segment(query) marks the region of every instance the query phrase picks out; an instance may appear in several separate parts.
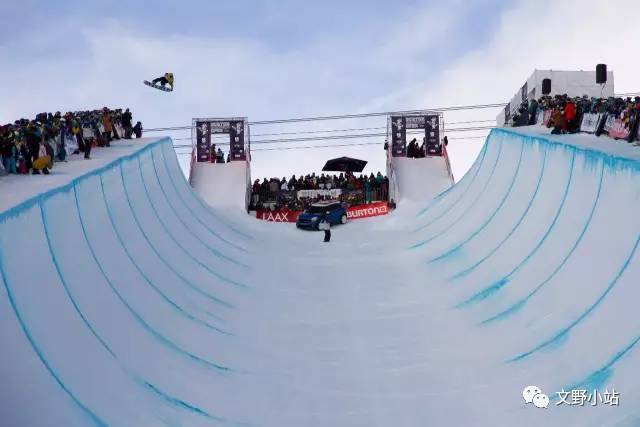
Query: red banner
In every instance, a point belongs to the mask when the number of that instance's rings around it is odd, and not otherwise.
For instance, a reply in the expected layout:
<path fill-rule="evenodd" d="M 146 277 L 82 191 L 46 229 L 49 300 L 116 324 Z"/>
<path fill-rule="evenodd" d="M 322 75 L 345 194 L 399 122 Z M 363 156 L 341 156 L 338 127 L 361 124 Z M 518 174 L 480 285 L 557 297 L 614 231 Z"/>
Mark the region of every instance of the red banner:
<path fill-rule="evenodd" d="M 302 211 L 278 210 L 274 211 L 264 210 L 258 210 L 256 213 L 256 218 L 267 221 L 276 222 L 296 222 L 299 215 Z"/>
<path fill-rule="evenodd" d="M 348 219 L 356 219 L 377 216 L 384 215 L 388 213 L 389 211 L 387 202 L 376 202 L 364 205 L 353 206 L 347 209 L 347 215 Z"/>
<path fill-rule="evenodd" d="M 389 210 L 387 202 L 374 202 L 369 204 L 354 206 L 347 208 L 347 215 L 349 220 L 385 215 L 389 213 Z M 297 219 L 301 212 L 302 211 L 278 210 L 274 211 L 264 210 L 258 210 L 256 213 L 256 218 L 267 221 L 276 222 L 296 222 Z"/>

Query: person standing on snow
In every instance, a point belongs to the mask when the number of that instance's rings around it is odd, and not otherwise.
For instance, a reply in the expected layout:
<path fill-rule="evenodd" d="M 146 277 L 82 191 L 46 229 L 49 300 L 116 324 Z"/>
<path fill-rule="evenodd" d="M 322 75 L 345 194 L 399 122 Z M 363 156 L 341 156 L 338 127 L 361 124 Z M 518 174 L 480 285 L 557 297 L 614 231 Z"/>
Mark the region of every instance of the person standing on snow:
<path fill-rule="evenodd" d="M 216 145 L 215 144 L 211 144 L 210 149 L 209 156 L 210 154 L 210 163 L 216 163 L 217 159 L 216 149 Z"/>
<path fill-rule="evenodd" d="M 106 106 L 103 110 L 103 114 L 101 119 L 104 130 L 103 136 L 105 140 L 105 144 L 108 148 L 112 139 L 113 124 L 112 119 Z"/>
<path fill-rule="evenodd" d="M 318 229 L 324 231 L 324 242 L 330 242 L 331 237 L 330 224 L 326 217 L 323 216 L 320 220 L 319 224 L 318 225 Z"/>
<path fill-rule="evenodd" d="M 142 133 L 143 129 L 142 124 L 139 120 L 134 127 L 133 130 L 133 131 L 137 139 L 138 138 L 142 138 Z"/>
<path fill-rule="evenodd" d="M 44 141 L 39 144 L 37 158 L 33 162 L 33 174 L 40 174 L 41 170 L 43 174 L 48 175 L 49 173 L 49 169 L 52 165 L 52 159 L 47 145 Z"/>
<path fill-rule="evenodd" d="M 573 133 L 575 127 L 576 109 L 575 105 L 571 99 L 569 99 L 566 104 L 564 109 L 565 129 L 568 132 Z"/>
<path fill-rule="evenodd" d="M 564 116 L 559 107 L 556 107 L 553 111 L 551 115 L 550 125 L 553 126 L 553 131 L 552 129 L 551 134 L 561 134 L 565 128 L 566 124 Z"/>
<path fill-rule="evenodd" d="M 32 168 L 33 162 L 39 157 L 40 143 L 41 138 L 37 133 L 36 127 L 33 122 L 29 122 L 26 127 L 25 134 L 26 145 L 28 150 L 27 167 Z M 33 169 L 33 174 L 39 174 L 39 169 Z"/>
<path fill-rule="evenodd" d="M 529 103 L 528 108 L 529 114 L 529 118 L 528 125 L 532 125 L 536 124 L 537 113 L 538 107 L 538 103 L 536 99 L 534 97 Z"/>
<path fill-rule="evenodd" d="M 129 110 L 129 108 L 126 108 L 126 111 L 123 113 L 122 118 L 122 125 L 124 129 L 125 133 L 124 136 L 125 139 L 131 139 L 132 133 L 133 132 L 132 127 L 132 115 Z"/>

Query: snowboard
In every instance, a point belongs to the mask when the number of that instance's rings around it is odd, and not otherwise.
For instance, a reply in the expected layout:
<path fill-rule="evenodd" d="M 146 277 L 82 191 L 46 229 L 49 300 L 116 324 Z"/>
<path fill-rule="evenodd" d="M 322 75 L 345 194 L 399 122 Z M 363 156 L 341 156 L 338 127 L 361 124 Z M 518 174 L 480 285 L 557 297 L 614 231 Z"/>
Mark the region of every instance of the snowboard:
<path fill-rule="evenodd" d="M 150 82 L 146 80 L 143 80 L 144 84 L 159 90 L 167 92 L 172 92 L 170 91 L 174 90 L 167 87 L 163 87 L 158 85 L 155 85 Z"/>

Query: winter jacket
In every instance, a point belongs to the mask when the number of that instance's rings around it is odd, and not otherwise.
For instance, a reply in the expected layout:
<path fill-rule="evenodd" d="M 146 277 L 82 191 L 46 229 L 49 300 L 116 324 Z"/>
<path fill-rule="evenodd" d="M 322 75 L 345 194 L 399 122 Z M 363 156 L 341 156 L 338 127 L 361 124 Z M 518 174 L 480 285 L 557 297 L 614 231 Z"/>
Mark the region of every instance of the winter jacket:
<path fill-rule="evenodd" d="M 122 123 L 123 127 L 127 128 L 132 126 L 132 115 L 130 112 L 126 111 L 122 116 Z"/>
<path fill-rule="evenodd" d="M 576 115 L 576 111 L 575 104 L 572 102 L 568 102 L 565 107 L 564 116 L 565 120 L 568 121 L 575 119 Z"/>
<path fill-rule="evenodd" d="M 133 130 L 136 136 L 136 138 L 141 138 L 143 129 L 141 123 L 137 123 Z"/>
<path fill-rule="evenodd" d="M 564 128 L 565 124 L 565 120 L 563 114 L 557 109 L 553 111 L 551 119 L 552 126 L 559 128 Z"/>
<path fill-rule="evenodd" d="M 40 144 L 40 138 L 33 131 L 28 129 L 26 133 L 26 140 L 29 151 L 31 155 L 31 156 L 36 157 L 38 156 L 38 152 Z"/>
<path fill-rule="evenodd" d="M 111 133 L 113 129 L 113 125 L 111 117 L 107 114 L 104 114 L 102 118 L 102 123 L 104 127 L 106 133 Z"/>

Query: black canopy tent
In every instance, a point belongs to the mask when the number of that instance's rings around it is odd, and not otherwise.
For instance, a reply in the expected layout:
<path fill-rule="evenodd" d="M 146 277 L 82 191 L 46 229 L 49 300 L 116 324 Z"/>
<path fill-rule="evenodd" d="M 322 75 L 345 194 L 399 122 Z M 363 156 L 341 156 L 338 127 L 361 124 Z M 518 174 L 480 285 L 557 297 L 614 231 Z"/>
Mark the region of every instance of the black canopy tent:
<path fill-rule="evenodd" d="M 321 171 L 329 171 L 352 172 L 362 172 L 368 161 L 347 157 L 341 157 L 328 160 Z"/>

